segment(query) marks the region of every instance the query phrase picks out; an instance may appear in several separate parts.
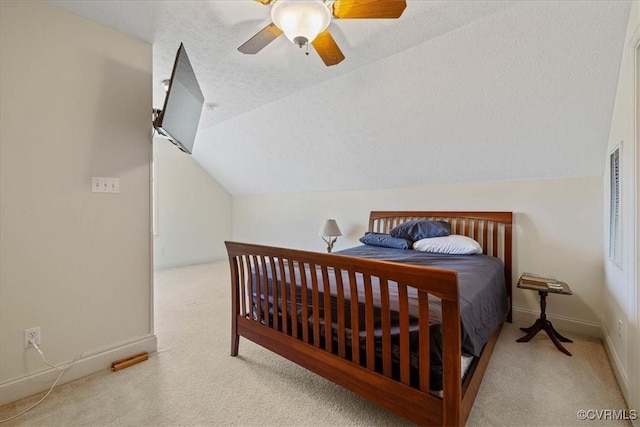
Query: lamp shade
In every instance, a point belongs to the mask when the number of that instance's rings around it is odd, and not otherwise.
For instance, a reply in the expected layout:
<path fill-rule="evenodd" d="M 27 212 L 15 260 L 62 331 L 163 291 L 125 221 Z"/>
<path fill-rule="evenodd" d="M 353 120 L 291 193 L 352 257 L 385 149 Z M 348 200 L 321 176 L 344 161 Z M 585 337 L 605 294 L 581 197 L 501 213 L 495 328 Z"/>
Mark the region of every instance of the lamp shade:
<path fill-rule="evenodd" d="M 327 236 L 329 237 L 340 236 L 342 235 L 337 223 L 334 219 L 329 219 L 324 222 L 319 232 L 319 236 Z"/>
<path fill-rule="evenodd" d="M 321 0 L 311 1 L 289 0 L 279 0 L 272 5 L 271 16 L 275 25 L 282 30 L 287 38 L 294 43 L 300 46 L 310 43 L 316 38 L 318 34 L 327 28 L 331 20 L 331 13 Z"/>

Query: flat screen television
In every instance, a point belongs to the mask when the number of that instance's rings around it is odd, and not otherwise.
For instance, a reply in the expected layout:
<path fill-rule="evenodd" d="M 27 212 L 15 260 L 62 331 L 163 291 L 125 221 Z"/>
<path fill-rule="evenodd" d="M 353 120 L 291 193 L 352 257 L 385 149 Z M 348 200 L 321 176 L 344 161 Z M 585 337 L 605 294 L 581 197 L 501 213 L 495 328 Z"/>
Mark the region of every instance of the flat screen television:
<path fill-rule="evenodd" d="M 159 134 L 167 138 L 184 152 L 191 154 L 193 150 L 197 130 L 204 103 L 204 98 L 183 44 L 181 43 L 176 55 L 171 77 L 162 109 L 157 115 L 154 121 L 154 127 Z"/>

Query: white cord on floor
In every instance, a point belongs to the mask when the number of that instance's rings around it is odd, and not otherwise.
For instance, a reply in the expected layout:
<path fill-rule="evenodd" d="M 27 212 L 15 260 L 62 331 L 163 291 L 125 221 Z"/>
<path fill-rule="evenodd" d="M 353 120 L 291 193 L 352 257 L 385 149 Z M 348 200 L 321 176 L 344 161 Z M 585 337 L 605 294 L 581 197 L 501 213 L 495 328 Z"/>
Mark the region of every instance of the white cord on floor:
<path fill-rule="evenodd" d="M 14 419 L 20 416 L 29 411 L 38 405 L 47 398 L 62 377 L 79 359 L 78 357 L 71 362 L 66 367 L 56 366 L 48 362 L 45 357 L 42 351 L 33 339 L 28 342 L 37 350 L 44 362 L 44 363 L 60 372 L 53 384 L 47 392 L 41 399 L 31 406 L 12 416 L 8 418 L 0 420 L 0 424 Z"/>

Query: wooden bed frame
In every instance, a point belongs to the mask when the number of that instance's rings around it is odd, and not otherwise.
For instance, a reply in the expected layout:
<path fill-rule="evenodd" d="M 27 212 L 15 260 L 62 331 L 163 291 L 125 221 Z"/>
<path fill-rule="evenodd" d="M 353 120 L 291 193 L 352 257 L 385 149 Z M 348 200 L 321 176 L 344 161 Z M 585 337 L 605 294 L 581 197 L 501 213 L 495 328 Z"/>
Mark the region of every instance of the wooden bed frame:
<path fill-rule="evenodd" d="M 487 343 L 480 357 L 476 359 L 461 382 L 461 334 L 457 276 L 455 271 L 328 254 L 231 242 L 226 242 L 231 267 L 232 303 L 231 356 L 237 356 L 240 335 L 420 425 L 465 425 L 501 328 L 496 331 Z M 452 233 L 466 235 L 478 241 L 486 254 L 501 258 L 505 265 L 505 280 L 509 302 L 507 321 L 511 321 L 512 212 L 379 211 L 370 213 L 369 231 L 387 232 L 400 223 L 415 219 L 447 220 L 451 225 Z M 443 397 L 437 397 L 429 391 L 429 294 L 441 298 L 443 343 Z M 410 383 L 409 318 L 407 292 L 409 288 L 417 289 L 419 310 L 419 386 Z M 381 318 L 375 337 L 382 346 L 382 372 L 375 371 L 374 330 L 372 282 L 380 284 Z M 391 342 L 392 328 L 399 336 L 399 380 L 392 377 Z M 396 286 L 400 297 L 397 324 L 390 324 L 389 286 Z M 345 292 L 350 290 L 354 296 L 356 278 L 364 282 L 365 297 L 356 304 L 345 304 Z M 281 305 L 279 309 L 256 298 L 252 303 L 251 286 L 257 287 L 257 293 L 266 296 L 263 301 L 279 301 Z M 298 291 L 302 300 L 313 301 L 312 307 L 302 304 L 300 316 L 294 309 Z M 332 271 L 335 275 L 333 291 L 324 292 Z M 366 339 L 366 351 L 351 351 L 359 348 L 359 340 Z M 304 268 L 317 272 L 307 278 Z M 331 335 L 326 335 L 325 325 L 331 325 Z M 361 334 L 350 333 L 349 324 L 356 330 Z M 333 299 L 335 310 L 323 310 L 331 305 Z M 269 278 L 274 278 L 268 287 Z"/>

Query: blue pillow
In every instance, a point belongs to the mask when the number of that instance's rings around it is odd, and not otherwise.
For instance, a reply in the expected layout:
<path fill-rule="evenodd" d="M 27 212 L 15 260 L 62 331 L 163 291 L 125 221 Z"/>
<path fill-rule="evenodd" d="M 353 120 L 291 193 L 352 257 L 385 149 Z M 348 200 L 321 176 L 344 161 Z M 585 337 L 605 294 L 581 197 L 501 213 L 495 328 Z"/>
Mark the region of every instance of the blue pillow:
<path fill-rule="evenodd" d="M 411 220 L 398 225 L 389 232 L 392 237 L 407 239 L 413 242 L 426 238 L 449 236 L 451 233 L 450 224 L 444 221 L 416 220 Z"/>
<path fill-rule="evenodd" d="M 376 233 L 372 232 L 368 232 L 358 240 L 362 243 L 366 245 L 384 247 L 400 249 L 412 249 L 412 242 L 402 238 L 393 237 L 388 234 Z"/>

